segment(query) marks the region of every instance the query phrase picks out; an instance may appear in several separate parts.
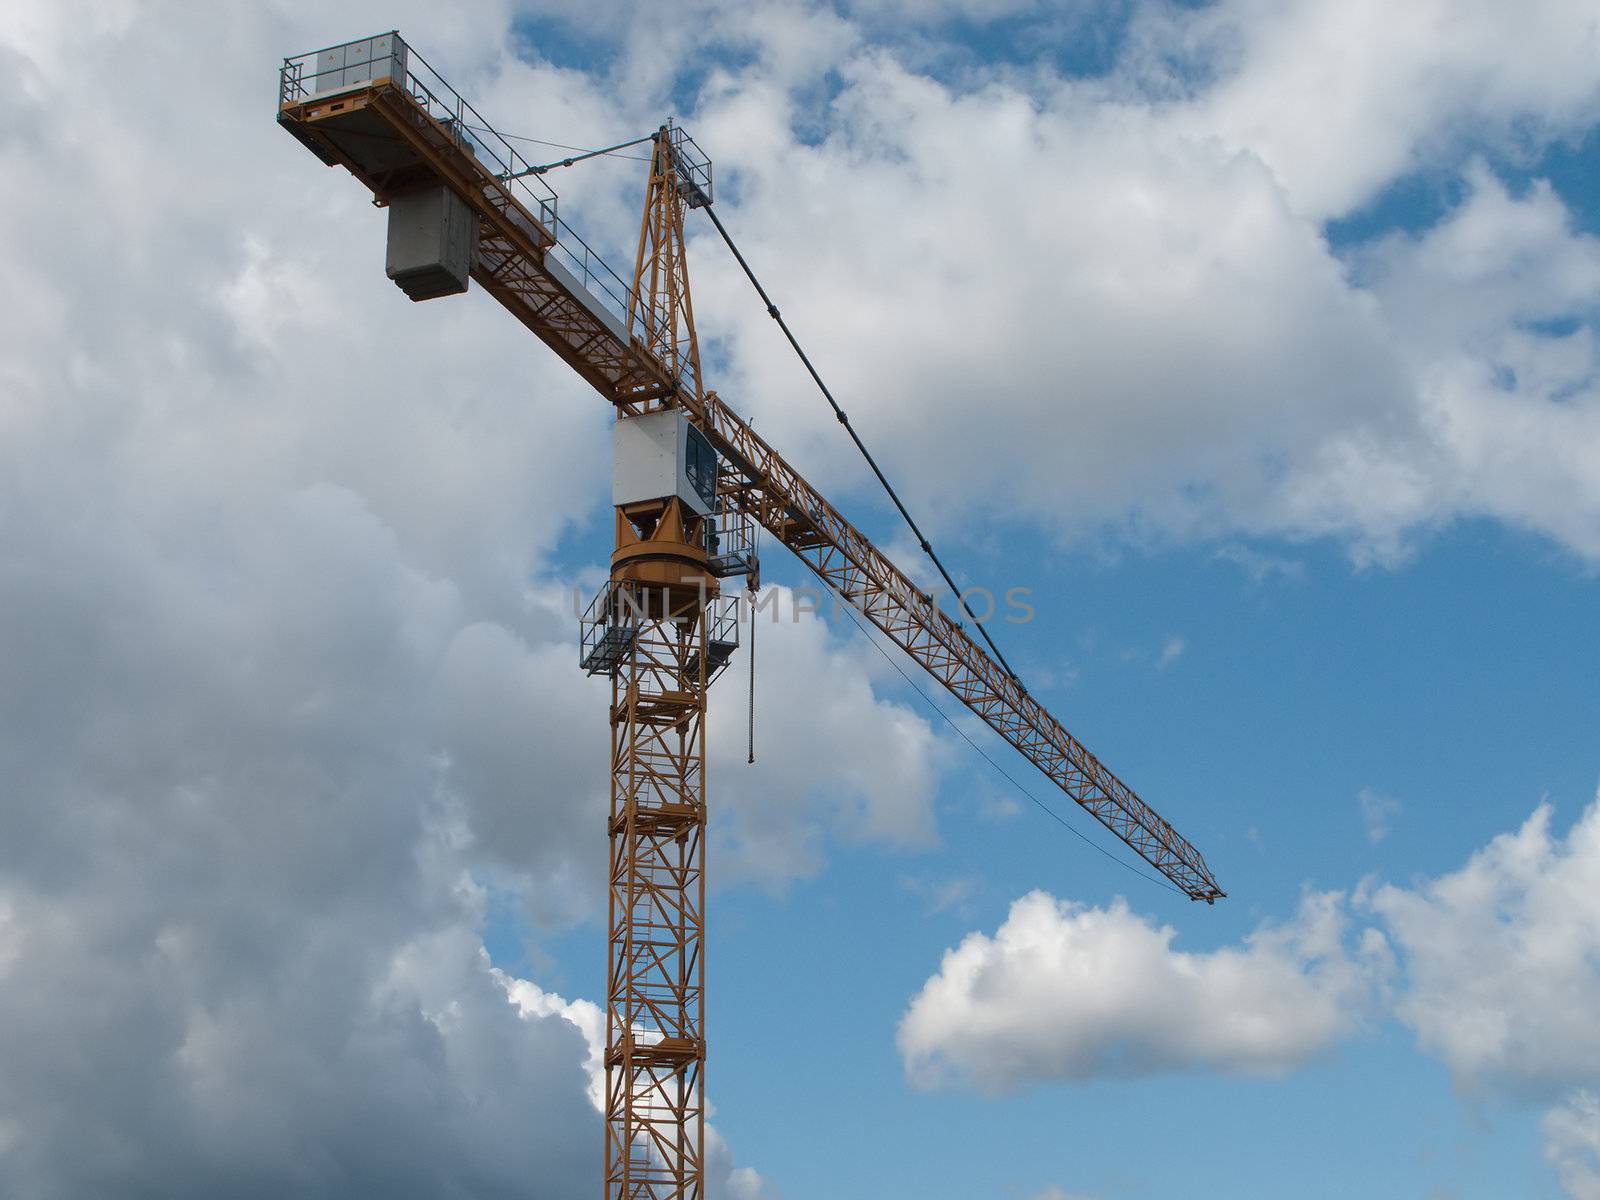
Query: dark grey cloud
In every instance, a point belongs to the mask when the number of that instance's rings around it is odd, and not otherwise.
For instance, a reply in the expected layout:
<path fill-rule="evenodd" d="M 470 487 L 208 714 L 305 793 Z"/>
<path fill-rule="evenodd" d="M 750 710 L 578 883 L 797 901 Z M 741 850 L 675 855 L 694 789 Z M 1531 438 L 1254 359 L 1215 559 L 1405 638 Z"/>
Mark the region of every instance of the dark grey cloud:
<path fill-rule="evenodd" d="M 609 413 L 579 380 L 479 293 L 449 304 L 412 305 L 382 278 L 383 222 L 347 177 L 322 168 L 271 120 L 280 54 L 395 22 L 514 112 L 528 95 L 559 95 L 574 126 L 610 130 L 620 121 L 596 87 L 507 58 L 509 11 L 486 3 L 466 16 L 407 1 L 345 6 L 336 28 L 300 7 L 24 4 L 0 33 L 0 279 L 9 308 L 0 328 L 0 1058 L 0 1195 L 26 1200 L 92 1197 L 591 1197 L 599 1188 L 601 1145 L 585 1011 L 492 970 L 480 941 L 491 885 L 515 898 L 538 929 L 597 919 L 604 906 L 607 689 L 577 670 L 569 584 L 551 564 L 553 546 L 604 509 Z M 882 745 L 921 746 L 927 726 L 871 696 L 861 664 L 814 635 L 794 660 L 822 664 L 795 687 L 846 687 L 870 736 L 835 768 L 865 805 Z M 754 1200 L 765 1184 L 714 1141 L 712 1193 Z M 782 792 L 797 820 L 812 802 L 802 783 Z M 900 789 L 891 798 L 902 811 L 929 803 Z"/>
<path fill-rule="evenodd" d="M 575 386 L 480 310 L 414 311 L 373 288 L 382 223 L 272 126 L 274 57 L 316 37 L 268 14 L 248 21 L 173 5 L 73 12 L 39 4 L 10 27 L 6 92 L 21 90 L 0 140 L 1 275 L 15 316 L 0 335 L 0 781 L 0 1194 L 31 1200 L 93 1196 L 578 1197 L 598 1190 L 600 1127 L 587 1093 L 585 1035 L 563 1016 L 521 1013 L 482 954 L 473 785 L 483 753 L 468 737 L 501 697 L 449 684 L 474 628 L 497 629 L 501 658 L 520 662 L 567 635 L 560 617 L 528 591 L 545 549 L 591 502 L 575 463 L 604 453 L 604 413 L 574 403 Z M 524 865 L 581 877 L 571 814 L 602 781 L 603 760 L 574 739 L 571 752 L 520 765 Z M 427 331 L 428 354 L 396 356 L 390 330 Z M 555 693 L 583 686 L 568 653 Z M 95 99 L 77 85 L 90 76 L 111 82 Z M 535 730 L 546 712 L 518 711 Z"/>

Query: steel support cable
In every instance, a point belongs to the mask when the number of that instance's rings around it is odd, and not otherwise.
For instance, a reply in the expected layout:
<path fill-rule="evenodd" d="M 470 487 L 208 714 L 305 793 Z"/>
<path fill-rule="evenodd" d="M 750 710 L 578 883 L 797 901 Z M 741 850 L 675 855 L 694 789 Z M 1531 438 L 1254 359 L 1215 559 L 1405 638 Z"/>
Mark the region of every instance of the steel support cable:
<path fill-rule="evenodd" d="M 756 628 L 758 621 L 754 604 L 756 593 L 754 589 L 750 589 L 751 605 L 749 660 L 748 664 L 749 676 L 748 703 L 748 748 L 747 765 L 755 764 L 755 738 L 754 723 L 755 716 Z"/>
<path fill-rule="evenodd" d="M 779 326 L 792 348 L 831 407 L 838 421 L 845 429 L 917 540 L 920 548 L 936 568 L 965 613 L 971 618 L 979 633 L 1011 680 L 1026 694 L 1027 689 L 1000 650 L 981 619 L 972 610 L 949 572 L 893 487 L 840 406 L 715 212 L 711 203 L 702 206 L 724 242 L 735 258 L 765 306 L 768 314 Z"/>
<path fill-rule="evenodd" d="M 643 161 L 642 156 L 624 156 L 616 152 L 654 139 L 655 134 L 646 136 L 605 148 L 592 150 L 574 155 L 554 162 L 529 168 L 528 173 L 541 175 L 553 169 L 572 166 L 577 163 L 600 156 L 608 156 L 623 157 Z"/>
<path fill-rule="evenodd" d="M 531 167 L 502 178 L 517 178 L 530 174 L 541 175 L 553 169 L 571 166 L 579 162 L 599 156 L 611 156 L 636 161 L 650 161 L 648 157 L 622 154 L 617 152 L 654 140 L 654 133 L 612 146 L 598 149 L 574 146 L 518 135 L 506 134 L 484 127 L 469 124 L 465 127 L 477 132 L 496 135 L 503 138 L 577 152 L 573 156 L 545 164 Z"/>
<path fill-rule="evenodd" d="M 1107 850 L 1070 823 L 1058 812 L 1038 798 L 964 730 L 899 663 L 882 645 L 867 626 L 856 616 L 853 605 L 847 604 L 842 607 L 863 636 L 922 698 L 926 704 L 993 768 L 1045 814 L 1095 851 L 1142 879 L 1180 895 L 1188 894 L 1164 879 L 1144 871 Z"/>

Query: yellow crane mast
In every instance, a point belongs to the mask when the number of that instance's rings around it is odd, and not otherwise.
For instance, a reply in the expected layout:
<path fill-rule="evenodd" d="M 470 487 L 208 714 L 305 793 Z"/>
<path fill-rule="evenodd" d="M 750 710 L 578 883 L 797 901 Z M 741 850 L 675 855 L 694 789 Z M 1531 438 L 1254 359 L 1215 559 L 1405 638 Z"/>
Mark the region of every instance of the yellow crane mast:
<path fill-rule="evenodd" d="M 283 60 L 277 120 L 326 164 L 345 167 L 389 213 L 388 275 L 416 301 L 461 292 L 474 280 L 587 380 L 616 411 L 613 487 L 616 539 L 609 584 L 582 621 L 579 658 L 586 671 L 611 677 L 611 775 L 604 1172 L 607 1200 L 701 1200 L 704 1193 L 705 718 L 707 690 L 737 646 L 735 597 L 724 594 L 722 581 L 741 576 L 753 592 L 759 579 L 752 530 L 764 529 L 1041 770 L 1056 785 L 1192 899 L 1213 902 L 1224 895 L 1198 851 L 1090 753 L 997 662 L 703 383 L 684 250 L 685 211 L 712 206 L 712 166 L 682 129 L 669 122 L 651 136 L 650 174 L 632 281 L 617 277 L 568 224 L 540 166 L 530 163 L 404 41 L 393 31 Z"/>

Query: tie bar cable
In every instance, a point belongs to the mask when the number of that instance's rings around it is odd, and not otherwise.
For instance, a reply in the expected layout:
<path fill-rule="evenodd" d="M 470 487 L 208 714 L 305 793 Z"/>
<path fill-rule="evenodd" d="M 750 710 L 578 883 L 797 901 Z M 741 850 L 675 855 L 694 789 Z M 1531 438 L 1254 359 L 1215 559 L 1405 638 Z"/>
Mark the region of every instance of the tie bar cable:
<path fill-rule="evenodd" d="M 789 343 L 876 477 L 917 540 L 919 547 L 935 567 L 1007 675 L 1026 695 L 1027 689 L 1007 660 L 981 620 L 975 614 L 947 569 L 851 423 L 822 378 L 717 215 L 712 204 L 707 202 L 703 207 L 725 244 L 732 253 L 763 303 L 769 316 L 776 321 Z"/>

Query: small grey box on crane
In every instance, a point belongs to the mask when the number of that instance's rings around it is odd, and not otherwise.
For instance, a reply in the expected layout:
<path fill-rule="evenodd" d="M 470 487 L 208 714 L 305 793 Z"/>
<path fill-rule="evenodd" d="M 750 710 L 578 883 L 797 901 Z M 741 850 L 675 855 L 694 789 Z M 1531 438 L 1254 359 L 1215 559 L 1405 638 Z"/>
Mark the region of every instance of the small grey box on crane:
<path fill-rule="evenodd" d="M 321 95 L 359 86 L 365 86 L 379 79 L 390 78 L 404 86 L 407 74 L 407 48 L 394 32 L 331 47 L 317 53 L 315 63 L 316 71 L 307 80 L 311 94 Z"/>

